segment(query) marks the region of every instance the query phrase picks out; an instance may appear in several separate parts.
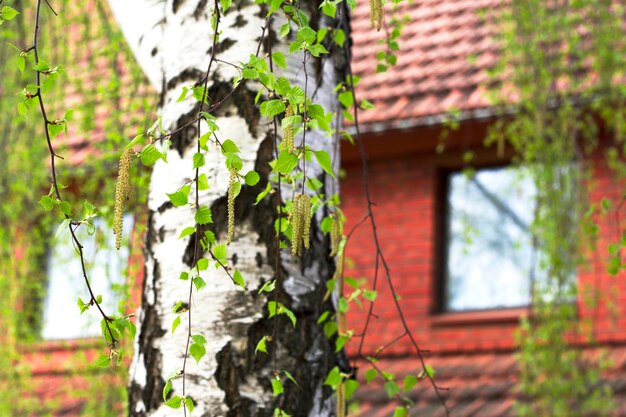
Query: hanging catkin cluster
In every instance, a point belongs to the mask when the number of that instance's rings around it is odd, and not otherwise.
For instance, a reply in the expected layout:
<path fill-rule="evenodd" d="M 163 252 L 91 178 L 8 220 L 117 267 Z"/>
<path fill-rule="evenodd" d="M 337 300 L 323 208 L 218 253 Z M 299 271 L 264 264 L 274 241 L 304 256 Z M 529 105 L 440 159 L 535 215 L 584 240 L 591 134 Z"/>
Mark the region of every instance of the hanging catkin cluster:
<path fill-rule="evenodd" d="M 237 175 L 237 171 L 231 167 L 230 174 L 228 190 L 228 195 L 227 214 L 228 218 L 227 235 L 227 244 L 231 243 L 234 237 L 235 199 L 235 191 Z"/>
<path fill-rule="evenodd" d="M 305 194 L 296 194 L 294 197 L 290 216 L 290 220 L 292 228 L 292 254 L 295 256 L 302 256 L 303 247 L 309 249 L 311 216 L 311 201 L 309 196 Z"/>
<path fill-rule="evenodd" d="M 382 0 L 370 0 L 370 23 L 372 28 L 376 27 L 377 31 L 381 29 L 382 23 L 383 9 Z"/>
<path fill-rule="evenodd" d="M 130 173 L 131 161 L 133 153 L 132 149 L 129 149 L 122 153 L 119 163 L 118 174 L 115 193 L 114 209 L 113 232 L 115 236 L 115 246 L 118 251 L 121 247 L 123 223 L 123 217 L 125 204 L 128 199 L 130 190 Z"/>
<path fill-rule="evenodd" d="M 283 139 L 281 143 L 282 150 L 292 153 L 294 150 L 294 128 L 293 123 L 283 127 Z M 290 103 L 285 112 L 285 117 L 289 117 L 294 116 L 294 110 Z"/>
<path fill-rule="evenodd" d="M 331 250 L 330 257 L 336 256 L 339 252 L 339 248 L 341 243 L 343 231 L 343 225 L 341 221 L 341 216 L 338 212 L 334 212 L 332 215 L 333 220 L 330 233 L 331 241 Z"/>

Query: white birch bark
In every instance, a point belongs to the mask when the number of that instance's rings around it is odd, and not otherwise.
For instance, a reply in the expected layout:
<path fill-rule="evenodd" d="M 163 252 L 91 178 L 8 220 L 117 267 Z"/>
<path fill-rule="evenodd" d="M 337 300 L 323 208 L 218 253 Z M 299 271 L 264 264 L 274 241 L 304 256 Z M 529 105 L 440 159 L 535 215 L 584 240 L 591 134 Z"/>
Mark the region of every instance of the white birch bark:
<path fill-rule="evenodd" d="M 265 318 L 268 299 L 257 294 L 257 289 L 265 282 L 275 277 L 275 237 L 273 231 L 275 208 L 268 202 L 256 206 L 252 204 L 259 190 L 244 186 L 236 203 L 238 207 L 235 238 L 229 247 L 230 260 L 245 276 L 250 293 L 245 293 L 236 287 L 221 269 L 209 269 L 201 274 L 208 286 L 192 297 L 192 333 L 205 335 L 207 354 L 197 366 L 192 357 L 187 363 L 187 392 L 196 404 L 195 416 L 271 415 L 275 404 L 270 384 L 273 366 L 264 354 L 254 355 L 256 343 L 272 326 Z M 173 138 L 173 145 L 167 156 L 167 163 L 160 161 L 154 166 L 149 193 L 149 220 L 146 247 L 145 282 L 130 383 L 130 415 L 135 416 L 166 416 L 183 414 L 162 404 L 162 388 L 168 375 L 182 367 L 187 332 L 185 315 L 181 325 L 172 336 L 173 307 L 178 300 L 187 300 L 188 282 L 178 280 L 181 271 L 189 271 L 189 239 L 178 239 L 181 229 L 194 224 L 192 207 L 172 207 L 166 194 L 175 191 L 193 177 L 192 155 L 195 151 L 195 133 L 192 129 Z M 189 86 L 201 78 L 209 62 L 212 37 L 210 21 L 212 1 L 110 0 L 111 7 L 131 47 L 153 86 L 162 94 L 161 114 L 166 129 L 173 129 L 196 116 L 197 104 L 192 98 L 176 104 L 183 85 Z M 314 224 L 312 231 L 312 247 L 302 259 L 292 259 L 286 252 L 281 255 L 282 299 L 298 316 L 298 326 L 294 330 L 288 320 L 280 320 L 279 338 L 272 343 L 278 347 L 278 367 L 294 374 L 303 389 L 296 389 L 287 382 L 284 407 L 295 416 L 329 416 L 335 413 L 330 391 L 321 386 L 326 374 L 337 362 L 333 344 L 326 340 L 315 320 L 319 314 L 326 281 L 332 274 L 326 241 Z M 267 180 L 268 160 L 273 157 L 271 123 L 256 118 L 259 109 L 252 109 L 256 86 L 248 82 L 231 103 L 217 113 L 220 140 L 232 139 L 240 149 L 245 172 L 255 169 L 261 173 L 263 186 Z M 217 52 L 219 59 L 238 64 L 256 52 L 266 13 L 251 0 L 235 2 L 220 24 L 222 48 Z M 210 189 L 200 193 L 200 203 L 212 207 L 218 241 L 225 241 L 225 203 L 229 174 L 218 149 L 208 153 L 203 171 L 209 179 Z M 309 87 L 314 85 L 316 74 L 322 71 L 324 81 L 315 99 L 331 110 L 337 65 L 329 59 L 321 70 L 310 65 Z M 224 64 L 215 64 L 210 87 L 230 89 L 237 69 Z M 307 145 L 334 155 L 332 139 L 308 131 Z M 304 76 L 300 57 L 290 58 L 288 79 L 303 86 Z M 307 165 L 307 175 L 323 179 L 329 187 L 331 180 L 313 162 Z M 276 41 L 277 23 L 273 25 L 274 50 L 287 48 Z M 175 380 L 173 394 L 182 394 L 180 380 Z"/>

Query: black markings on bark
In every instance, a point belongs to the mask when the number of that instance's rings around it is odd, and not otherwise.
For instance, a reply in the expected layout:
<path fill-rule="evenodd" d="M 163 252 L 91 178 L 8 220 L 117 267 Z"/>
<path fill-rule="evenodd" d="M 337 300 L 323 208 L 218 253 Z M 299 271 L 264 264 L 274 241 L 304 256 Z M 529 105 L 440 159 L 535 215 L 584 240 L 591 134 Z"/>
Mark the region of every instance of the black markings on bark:
<path fill-rule="evenodd" d="M 243 27 L 247 24 L 247 20 L 244 18 L 242 14 L 238 14 L 235 19 L 235 21 L 232 27 L 237 28 Z"/>
<path fill-rule="evenodd" d="M 196 20 L 198 20 L 204 15 L 205 17 L 209 15 L 206 13 L 206 9 L 208 2 L 208 0 L 200 0 L 197 5 L 194 11 L 193 15 Z"/>
<path fill-rule="evenodd" d="M 168 91 L 172 89 L 177 87 L 179 84 L 187 82 L 192 84 L 200 80 L 205 76 L 204 72 L 197 69 L 191 68 L 187 68 L 180 73 L 176 76 L 172 78 L 167 82 L 166 87 Z"/>
<path fill-rule="evenodd" d="M 185 0 L 174 0 L 172 4 L 172 8 L 173 14 L 176 14 L 180 6 L 184 1 Z"/>
<path fill-rule="evenodd" d="M 141 386 L 131 379 L 129 390 L 129 417 L 146 417 L 150 411 L 158 408 L 162 403 L 162 392 L 165 382 L 161 376 L 162 366 L 162 353 L 153 347 L 153 341 L 160 338 L 164 335 L 155 306 L 147 300 L 157 296 L 155 285 L 152 285 L 153 294 L 147 294 L 148 288 L 144 280 L 142 292 L 142 311 L 141 326 L 139 330 L 137 343 L 143 360 L 143 365 L 146 369 L 146 386 Z M 149 228 L 146 237 L 146 257 L 151 254 L 153 245 L 156 239 L 153 218 L 154 212 L 150 212 L 148 219 Z M 160 279 L 160 269 L 157 261 L 153 269 L 153 283 Z M 145 405 L 145 411 L 139 412 L 135 411 L 135 405 L 141 402 Z M 145 277 L 149 276 L 144 272 Z"/>

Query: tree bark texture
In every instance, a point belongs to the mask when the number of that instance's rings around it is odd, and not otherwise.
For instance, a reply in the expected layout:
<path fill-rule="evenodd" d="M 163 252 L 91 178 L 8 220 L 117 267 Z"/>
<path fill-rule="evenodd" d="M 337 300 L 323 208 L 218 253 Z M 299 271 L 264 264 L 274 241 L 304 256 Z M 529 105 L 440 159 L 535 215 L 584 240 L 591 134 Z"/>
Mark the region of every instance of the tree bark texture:
<path fill-rule="evenodd" d="M 323 382 L 329 370 L 342 361 L 316 321 L 322 311 L 334 308 L 323 300 L 326 280 L 332 277 L 334 265 L 329 256 L 328 240 L 320 232 L 319 223 L 324 213 L 316 213 L 312 222 L 311 247 L 302 258 L 292 258 L 288 250 L 282 250 L 276 271 L 277 250 L 274 226 L 279 198 L 276 192 L 255 206 L 256 195 L 266 187 L 270 170 L 268 162 L 274 158 L 273 123 L 261 117 L 253 101 L 260 85 L 247 81 L 225 106 L 216 111 L 219 140 L 232 139 L 240 149 L 245 172 L 254 168 L 262 178 L 254 188 L 244 185 L 236 203 L 235 237 L 228 249 L 230 264 L 243 272 L 249 292 L 237 288 L 222 270 L 211 267 L 201 273 L 208 286 L 193 295 L 192 314 L 192 332 L 207 337 L 207 355 L 197 364 L 191 357 L 187 362 L 187 393 L 195 402 L 194 416 L 270 416 L 277 405 L 293 416 L 330 416 L 336 414 L 332 392 Z M 192 156 L 195 152 L 197 132 L 194 124 L 173 137 L 166 163 L 160 160 L 154 167 L 149 192 L 149 216 L 145 249 L 145 279 L 130 380 L 130 415 L 135 417 L 182 415 L 182 410 L 173 410 L 163 404 L 162 392 L 167 375 L 182 368 L 187 329 L 186 317 L 172 336 L 173 306 L 180 300 L 187 300 L 188 283 L 179 279 L 180 272 L 191 269 L 194 249 L 193 236 L 178 240 L 181 230 L 194 224 L 194 209 L 190 206 L 174 207 L 165 194 L 174 192 L 194 177 Z M 199 105 L 194 99 L 176 102 L 183 86 L 190 86 L 203 77 L 210 59 L 212 36 L 210 21 L 213 3 L 205 0 L 110 0 L 114 14 L 151 83 L 161 94 L 161 113 L 165 129 L 174 129 L 197 117 Z M 220 22 L 221 37 L 216 53 L 220 60 L 241 64 L 257 51 L 267 10 L 250 1 L 236 1 Z M 226 241 L 228 171 L 218 148 L 206 154 L 206 165 L 200 169 L 209 177 L 210 189 L 200 192 L 200 203 L 212 208 L 214 223 L 210 225 L 220 243 Z M 310 63 L 307 68 L 310 95 L 318 80 L 323 80 L 314 100 L 335 111 L 334 87 L 344 66 L 340 56 Z M 285 315 L 277 317 L 276 339 L 268 343 L 268 350 L 276 349 L 276 369 L 271 355 L 255 352 L 256 344 L 262 337 L 273 333 L 273 320 L 267 320 L 267 304 L 275 295 L 258 294 L 258 288 L 272 278 L 278 278 L 277 299 L 294 312 L 298 320 L 295 329 Z M 232 90 L 237 69 L 222 63 L 214 64 L 209 83 L 210 100 L 217 102 Z M 301 387 L 285 381 L 285 393 L 277 399 L 273 396 L 270 381 L 275 369 L 289 371 Z M 283 73 L 294 84 L 304 86 L 302 55 L 288 56 L 288 70 Z M 307 146 L 337 155 L 334 141 L 314 132 L 307 132 Z M 272 39 L 272 50 L 286 51 L 290 38 L 280 40 L 277 34 L 281 22 L 277 17 L 264 33 Z M 319 178 L 325 185 L 324 194 L 337 190 L 337 185 L 313 162 L 307 165 L 307 176 Z M 312 18 L 312 27 L 321 24 L 317 2 L 300 2 Z M 173 395 L 183 393 L 179 378 L 173 382 Z M 291 198 L 291 187 L 283 186 L 283 198 Z M 260 57 L 268 52 L 266 38 L 262 43 Z"/>

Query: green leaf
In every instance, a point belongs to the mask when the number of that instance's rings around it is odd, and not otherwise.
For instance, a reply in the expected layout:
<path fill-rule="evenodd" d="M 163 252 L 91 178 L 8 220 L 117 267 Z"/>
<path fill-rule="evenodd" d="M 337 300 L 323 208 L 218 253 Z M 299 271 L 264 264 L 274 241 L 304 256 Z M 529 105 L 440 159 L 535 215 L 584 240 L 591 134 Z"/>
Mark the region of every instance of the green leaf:
<path fill-rule="evenodd" d="M 346 313 L 348 310 L 348 304 L 347 300 L 343 297 L 341 297 L 338 302 L 338 311 L 341 313 Z"/>
<path fill-rule="evenodd" d="M 16 60 L 16 65 L 19 71 L 23 73 L 25 69 L 26 60 L 24 56 L 23 55 L 19 55 Z"/>
<path fill-rule="evenodd" d="M 190 414 L 193 413 L 194 408 L 194 404 L 192 398 L 188 396 L 187 395 L 184 399 L 184 403 L 185 407 L 189 410 Z M 226 0 L 221 0 L 222 2 Z"/>
<path fill-rule="evenodd" d="M 255 356 L 259 351 L 268 354 L 267 349 L 266 343 L 267 339 L 267 336 L 263 336 L 259 342 L 258 342 L 256 347 L 255 350 Z"/>
<path fill-rule="evenodd" d="M 266 101 L 261 104 L 260 109 L 262 115 L 268 118 L 272 118 L 285 111 L 286 107 L 284 102 L 278 98 L 274 100 Z"/>
<path fill-rule="evenodd" d="M 197 265 L 199 271 L 202 271 L 207 269 L 209 264 L 209 260 L 205 258 L 202 258 L 198 260 Z"/>
<path fill-rule="evenodd" d="M 39 204 L 46 210 L 49 211 L 53 209 L 55 204 L 56 200 L 51 197 L 47 195 L 45 195 L 39 200 Z"/>
<path fill-rule="evenodd" d="M 230 139 L 228 139 L 222 143 L 221 148 L 223 154 L 225 155 L 228 153 L 239 153 L 240 151 L 236 144 Z"/>
<path fill-rule="evenodd" d="M 375 369 L 371 368 L 366 371 L 365 376 L 366 382 L 369 383 L 371 382 L 377 377 L 378 373 Z"/>
<path fill-rule="evenodd" d="M 235 270 L 233 274 L 233 281 L 236 285 L 241 287 L 241 288 L 245 289 L 245 281 L 243 277 L 243 276 L 239 270 Z"/>
<path fill-rule="evenodd" d="M 193 226 L 189 226 L 182 230 L 178 238 L 179 239 L 181 239 L 188 236 L 193 234 L 195 231 L 195 227 Z"/>
<path fill-rule="evenodd" d="M 207 175 L 203 173 L 199 175 L 197 183 L 198 190 L 200 190 L 200 191 L 209 189 L 209 185 L 207 176 L 205 176 Z"/>
<path fill-rule="evenodd" d="M 336 365 L 329 373 L 323 384 L 331 386 L 334 390 L 340 384 L 342 379 L 341 374 L 339 369 Z"/>
<path fill-rule="evenodd" d="M 174 409 L 177 409 L 181 407 L 182 402 L 182 398 L 179 396 L 174 396 L 164 403 L 166 404 L 165 405 Z"/>
<path fill-rule="evenodd" d="M 178 316 L 173 320 L 172 327 L 172 334 L 174 334 L 174 333 L 177 328 L 181 323 L 181 318 L 182 317 Z"/>
<path fill-rule="evenodd" d="M 85 312 L 90 306 L 91 305 L 87 304 L 79 297 L 77 300 L 77 304 L 79 307 L 81 314 Z"/>
<path fill-rule="evenodd" d="M 127 145 L 126 145 L 125 149 L 131 149 L 138 144 L 142 143 L 144 139 L 144 135 L 142 134 L 135 136 L 131 142 Z"/>
<path fill-rule="evenodd" d="M 257 195 L 255 205 L 259 204 L 260 201 L 264 199 L 263 198 L 267 196 L 271 190 L 271 186 L 270 182 L 268 182 L 265 189 Z"/>
<path fill-rule="evenodd" d="M 72 214 L 72 209 L 71 204 L 67 201 L 62 201 L 60 204 L 60 208 L 63 213 L 68 216 L 71 216 Z"/>
<path fill-rule="evenodd" d="M 252 170 L 245 175 L 245 183 L 249 186 L 253 186 L 257 184 L 259 182 L 260 178 L 259 174 Z"/>
<path fill-rule="evenodd" d="M 2 18 L 6 20 L 11 20 L 16 17 L 19 13 L 14 9 L 13 8 L 8 6 L 4 6 L 1 11 Z"/>
<path fill-rule="evenodd" d="M 396 382 L 392 380 L 385 382 L 384 387 L 390 399 L 394 397 L 400 392 L 400 388 Z"/>
<path fill-rule="evenodd" d="M 337 96 L 338 101 L 346 108 L 349 109 L 354 103 L 354 98 L 351 90 L 346 91 L 342 92 Z"/>
<path fill-rule="evenodd" d="M 282 68 L 286 68 L 286 62 L 284 54 L 281 52 L 276 52 L 272 53 L 272 59 L 275 64 L 279 67 Z"/>
<path fill-rule="evenodd" d="M 406 407 L 402 406 L 399 406 L 394 409 L 393 417 L 404 417 L 408 416 L 408 413 Z"/>
<path fill-rule="evenodd" d="M 207 342 L 206 338 L 202 335 L 201 334 L 197 334 L 192 336 L 192 339 L 194 343 L 199 344 L 204 346 Z"/>
<path fill-rule="evenodd" d="M 377 293 L 376 291 L 368 290 L 364 290 L 363 293 L 363 297 L 367 300 L 371 302 L 373 302 L 375 301 L 377 297 Z"/>
<path fill-rule="evenodd" d="M 199 291 L 206 286 L 206 282 L 199 276 L 197 276 L 193 278 L 193 283 L 196 288 L 197 291 Z"/>
<path fill-rule="evenodd" d="M 408 391 L 416 385 L 418 381 L 417 377 L 413 375 L 406 375 L 403 382 L 403 387 L 404 391 Z"/>
<path fill-rule="evenodd" d="M 296 155 L 292 154 L 287 151 L 282 151 L 279 156 L 274 167 L 273 171 L 278 173 L 287 174 L 294 170 L 298 163 L 298 158 Z"/>
<path fill-rule="evenodd" d="M 163 389 L 163 401 L 166 401 L 168 395 L 172 388 L 171 378 L 168 378 L 165 385 Z"/>
<path fill-rule="evenodd" d="M 319 44 L 310 45 L 309 50 L 312 56 L 318 57 L 323 54 L 327 54 L 329 53 L 327 49 L 321 44 L 317 43 Z"/>
<path fill-rule="evenodd" d="M 324 171 L 332 177 L 335 178 L 335 176 L 332 167 L 332 163 L 329 155 L 326 151 L 320 150 L 322 151 L 314 151 L 314 154 L 316 159 L 318 163 Z"/>
<path fill-rule="evenodd" d="M 227 153 L 226 154 L 226 164 L 227 168 L 236 170 L 237 171 L 241 170 L 243 166 L 243 163 L 241 159 L 236 153 L 229 152 Z"/>
<path fill-rule="evenodd" d="M 198 152 L 193 155 L 193 168 L 196 169 L 204 166 L 205 164 L 205 157 L 203 153 Z"/>
<path fill-rule="evenodd" d="M 316 37 L 316 31 L 311 28 L 307 26 L 305 26 L 298 30 L 297 39 L 301 42 L 305 42 L 312 43 L 315 41 Z"/>
<path fill-rule="evenodd" d="M 258 294 L 264 293 L 264 292 L 268 293 L 272 292 L 275 288 L 275 280 L 271 280 L 266 282 L 265 282 L 262 287 L 258 290 Z"/>
<path fill-rule="evenodd" d="M 336 6 L 334 2 L 328 1 L 324 1 L 320 7 L 322 8 L 322 12 L 328 16 L 332 18 L 334 18 L 336 13 Z"/>
<path fill-rule="evenodd" d="M 205 349 L 204 345 L 194 343 L 190 345 L 189 349 L 189 353 L 196 361 L 198 363 L 206 353 L 206 349 Z"/>
<path fill-rule="evenodd" d="M 183 206 L 188 203 L 188 197 L 191 187 L 188 185 L 183 186 L 177 191 L 173 193 L 166 193 L 170 200 L 172 204 L 176 207 Z"/>
<path fill-rule="evenodd" d="M 143 164 L 147 166 L 151 166 L 155 164 L 158 160 L 163 158 L 163 155 L 154 145 L 150 144 L 142 149 L 142 150 L 139 154 L 140 159 Z"/>
<path fill-rule="evenodd" d="M 55 239 L 70 225 L 71 221 L 71 219 L 65 219 L 59 226 L 55 234 Z"/>
<path fill-rule="evenodd" d="M 286 23 L 282 25 L 279 30 L 279 34 L 280 38 L 284 38 L 285 37 L 289 34 L 290 30 L 290 24 L 288 23 Z"/>
<path fill-rule="evenodd" d="M 195 221 L 196 223 L 201 225 L 208 224 L 213 222 L 212 217 L 211 209 L 209 207 L 205 206 L 200 206 L 196 212 L 195 217 L 194 215 Z"/>
<path fill-rule="evenodd" d="M 216 259 L 223 263 L 227 263 L 227 250 L 226 245 L 223 244 L 215 246 L 213 253 Z"/>
<path fill-rule="evenodd" d="M 102 354 L 101 353 L 95 363 L 97 367 L 106 368 L 110 366 L 110 358 L 108 355 Z"/>
<path fill-rule="evenodd" d="M 222 8 L 222 13 L 224 13 L 231 7 L 232 1 L 233 0 L 220 0 L 220 4 Z"/>
<path fill-rule="evenodd" d="M 359 387 L 359 385 L 360 385 L 358 381 L 353 379 L 349 379 L 344 382 L 345 388 L 346 393 L 345 393 L 347 401 L 348 400 L 350 400 L 353 396 L 356 391 Z"/>
<path fill-rule="evenodd" d="M 284 391 L 284 390 L 282 382 L 279 377 L 276 377 L 271 380 L 273 392 L 274 396 L 281 395 Z"/>
<path fill-rule="evenodd" d="M 180 273 L 179 279 L 181 280 L 185 280 L 185 281 L 189 279 L 189 273 L 184 271 Z"/>
<path fill-rule="evenodd" d="M 334 39 L 333 39 L 336 44 L 341 47 L 343 47 L 346 38 L 345 36 L 345 32 L 341 29 L 337 29 L 335 32 Z"/>

